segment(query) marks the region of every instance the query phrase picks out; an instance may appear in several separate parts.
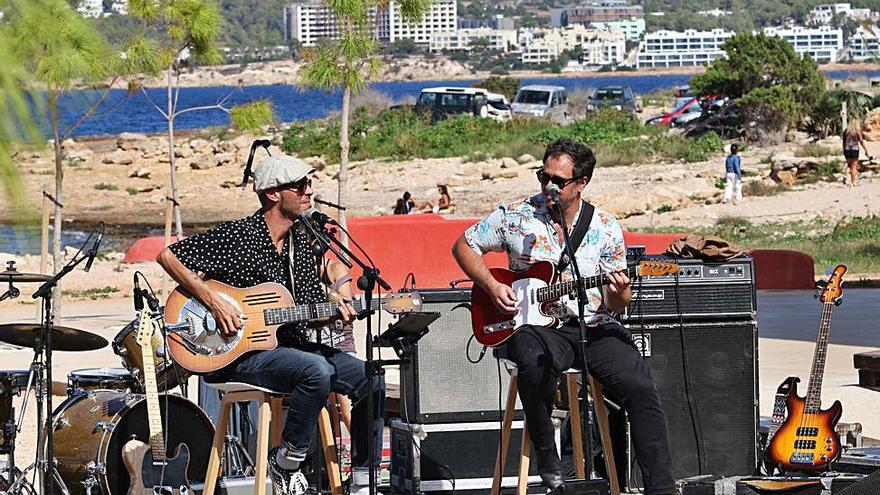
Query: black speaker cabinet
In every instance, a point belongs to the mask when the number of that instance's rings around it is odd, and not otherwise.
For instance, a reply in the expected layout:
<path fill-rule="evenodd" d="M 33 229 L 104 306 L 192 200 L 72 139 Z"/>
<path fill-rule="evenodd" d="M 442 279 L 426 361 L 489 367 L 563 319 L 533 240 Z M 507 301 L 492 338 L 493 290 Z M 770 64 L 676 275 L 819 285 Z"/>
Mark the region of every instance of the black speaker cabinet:
<path fill-rule="evenodd" d="M 419 289 L 423 302 L 424 311 L 436 311 L 441 313 L 441 317 L 429 326 L 430 331 L 416 344 L 410 364 L 401 366 L 400 374 L 402 407 L 401 414 L 408 422 L 420 424 L 486 421 L 500 419 L 508 391 L 509 375 L 493 356 L 490 349 L 477 365 L 467 359 L 475 360 L 482 350 L 482 346 L 471 338 L 472 334 L 469 307 L 470 293 L 468 289 Z"/>
<path fill-rule="evenodd" d="M 634 340 L 649 364 L 665 410 L 670 441 L 674 478 L 679 479 L 700 475 L 752 475 L 757 461 L 758 406 L 757 327 L 754 321 L 734 322 L 688 322 L 681 327 L 677 324 L 662 324 L 628 325 Z M 641 475 L 627 431 L 627 451 L 625 461 L 627 486 L 632 488 L 642 487 Z"/>

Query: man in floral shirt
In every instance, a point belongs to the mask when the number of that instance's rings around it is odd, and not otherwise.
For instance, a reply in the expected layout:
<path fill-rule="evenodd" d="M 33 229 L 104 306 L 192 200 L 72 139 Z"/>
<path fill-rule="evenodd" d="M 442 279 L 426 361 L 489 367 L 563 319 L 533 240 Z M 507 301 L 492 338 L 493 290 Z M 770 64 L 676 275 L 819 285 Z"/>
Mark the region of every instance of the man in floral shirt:
<path fill-rule="evenodd" d="M 618 399 L 629 414 L 636 457 L 642 469 L 645 492 L 650 495 L 671 495 L 676 493 L 671 471 L 671 458 L 664 412 L 648 366 L 634 346 L 629 333 L 614 316 L 625 309 L 631 298 L 630 281 L 623 271 L 626 267 L 626 252 L 620 224 L 611 214 L 595 208 L 588 230 L 574 254 L 582 277 L 606 273 L 610 284 L 587 291 L 588 303 L 584 310 L 588 342 L 586 356 L 589 369 L 610 395 Z M 541 193 L 520 201 L 504 204 L 466 231 L 453 245 L 453 254 L 464 272 L 488 294 L 499 311 L 516 314 L 517 299 L 513 289 L 493 279 L 482 255 L 490 251 L 507 252 L 510 270 L 522 270 L 542 260 L 557 264 L 564 250 L 564 239 L 555 201 L 559 200 L 567 227 L 572 230 L 584 209 L 581 194 L 591 179 L 596 157 L 586 145 L 566 139 L 560 139 L 549 145 L 545 152 L 542 169 L 537 172 Z M 526 325 L 508 340 L 507 355 L 518 367 L 519 393 L 537 456 L 538 471 L 545 485 L 552 490 L 564 489 L 564 476 L 556 448 L 550 415 L 559 374 L 572 366 L 579 367 L 582 362 L 576 298 L 563 297 L 554 309 L 564 324 L 556 329 Z M 548 186 L 551 182 L 559 188 L 558 200 L 549 195 Z M 564 280 L 574 277 L 569 263 L 560 275 Z"/>

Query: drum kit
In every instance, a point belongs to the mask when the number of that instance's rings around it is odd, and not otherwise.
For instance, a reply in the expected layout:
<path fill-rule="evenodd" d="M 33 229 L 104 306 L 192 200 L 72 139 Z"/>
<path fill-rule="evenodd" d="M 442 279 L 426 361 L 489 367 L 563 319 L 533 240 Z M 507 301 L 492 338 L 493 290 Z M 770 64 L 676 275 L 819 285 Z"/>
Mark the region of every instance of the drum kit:
<path fill-rule="evenodd" d="M 0 494 L 30 495 L 60 493 L 64 495 L 125 495 L 129 489 L 129 475 L 122 463 L 122 448 L 132 438 L 147 442 L 150 436 L 144 387 L 142 354 L 136 339 L 138 319 L 126 325 L 113 340 L 112 349 L 122 360 L 123 367 L 80 369 L 69 373 L 65 400 L 56 408 L 52 408 L 51 352 L 56 351 L 80 352 L 103 349 L 109 342 L 99 335 L 78 329 L 53 325 L 48 314 L 43 324 L 23 323 L 0 324 L 0 343 L 34 349 L 34 357 L 29 370 L 0 370 L 0 455 L 8 456 L 5 468 L 0 469 Z M 192 452 L 187 477 L 194 483 L 203 482 L 213 435 L 213 424 L 204 411 L 185 397 L 185 383 L 189 373 L 165 357 L 162 335 L 158 330 L 153 336 L 154 358 L 160 395 L 162 422 L 166 424 L 167 445 L 172 452 L 180 443 L 186 443 Z M 17 468 L 15 457 L 15 442 L 27 413 L 31 391 L 36 399 L 37 417 L 37 448 L 34 462 L 22 469 Z M 19 297 L 20 291 L 12 284 L 48 282 L 52 276 L 19 272 L 10 261 L 7 270 L 0 272 L 0 284 L 8 282 L 9 288 L 0 299 Z M 22 395 L 18 416 L 13 406 L 13 396 Z M 178 387 L 184 395 L 170 392 Z"/>

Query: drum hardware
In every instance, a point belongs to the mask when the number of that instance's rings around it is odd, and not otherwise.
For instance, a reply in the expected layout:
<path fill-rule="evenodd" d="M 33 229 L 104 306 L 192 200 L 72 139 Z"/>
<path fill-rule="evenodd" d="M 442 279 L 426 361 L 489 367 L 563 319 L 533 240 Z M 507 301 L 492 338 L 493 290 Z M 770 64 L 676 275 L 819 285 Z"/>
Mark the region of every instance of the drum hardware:
<path fill-rule="evenodd" d="M 13 285 L 14 282 L 24 283 L 33 282 L 43 282 L 51 278 L 46 275 L 20 272 L 15 268 L 15 261 L 7 261 L 7 269 L 0 273 L 0 283 L 4 282 L 8 282 L 8 290 L 0 296 L 0 301 L 16 298 L 20 296 L 20 290 Z"/>

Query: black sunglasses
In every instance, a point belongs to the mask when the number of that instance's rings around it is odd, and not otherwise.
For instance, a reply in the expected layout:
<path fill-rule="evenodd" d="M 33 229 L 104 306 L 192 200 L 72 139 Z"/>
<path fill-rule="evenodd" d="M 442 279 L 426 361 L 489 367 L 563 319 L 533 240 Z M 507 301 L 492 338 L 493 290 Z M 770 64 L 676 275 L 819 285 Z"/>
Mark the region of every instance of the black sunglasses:
<path fill-rule="evenodd" d="M 302 191 L 307 188 L 312 186 L 312 178 L 305 178 L 298 181 L 281 186 L 282 188 L 300 191 Z"/>
<path fill-rule="evenodd" d="M 539 181 L 542 185 L 546 185 L 549 182 L 551 182 L 559 187 L 560 189 L 563 188 L 570 183 L 578 180 L 583 177 L 564 178 L 547 174 L 543 169 L 536 170 L 536 175 Z"/>

